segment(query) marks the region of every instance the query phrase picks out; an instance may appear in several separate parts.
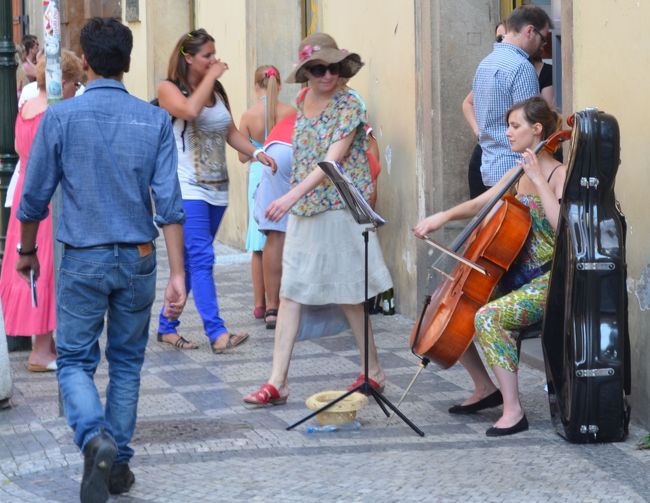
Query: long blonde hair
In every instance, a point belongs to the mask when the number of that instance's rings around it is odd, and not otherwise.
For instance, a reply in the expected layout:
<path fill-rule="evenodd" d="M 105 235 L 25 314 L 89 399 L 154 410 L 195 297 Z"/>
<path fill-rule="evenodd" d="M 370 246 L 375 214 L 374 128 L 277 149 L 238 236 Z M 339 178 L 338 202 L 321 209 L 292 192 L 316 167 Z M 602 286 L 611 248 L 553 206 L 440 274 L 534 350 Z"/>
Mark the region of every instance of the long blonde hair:
<path fill-rule="evenodd" d="M 272 65 L 260 65 L 255 72 L 255 84 L 266 91 L 266 122 L 265 127 L 267 132 L 271 130 L 275 125 L 277 121 L 277 112 L 278 96 L 280 88 L 280 74 L 278 69 Z"/>

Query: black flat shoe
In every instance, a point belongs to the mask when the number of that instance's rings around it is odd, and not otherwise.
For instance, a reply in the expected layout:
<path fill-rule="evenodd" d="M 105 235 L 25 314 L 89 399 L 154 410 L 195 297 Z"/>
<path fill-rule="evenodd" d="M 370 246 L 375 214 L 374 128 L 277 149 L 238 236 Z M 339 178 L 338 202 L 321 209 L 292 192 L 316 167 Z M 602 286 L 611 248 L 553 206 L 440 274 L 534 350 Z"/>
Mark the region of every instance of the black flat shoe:
<path fill-rule="evenodd" d="M 121 494 L 128 492 L 134 483 L 135 481 L 135 477 L 133 473 L 130 469 L 128 463 L 124 463 L 120 464 L 114 464 L 111 468 L 108 485 L 109 493 L 114 495 Z"/>
<path fill-rule="evenodd" d="M 114 460 L 117 454 L 117 448 L 112 438 L 104 432 L 102 432 L 87 443 L 84 450 L 84 470 L 80 490 L 80 499 L 81 503 L 104 503 L 108 500 L 109 494 L 108 488 L 109 476 Z"/>
<path fill-rule="evenodd" d="M 466 405 L 455 405 L 448 409 L 448 412 L 452 414 L 471 414 L 489 408 L 496 407 L 503 404 L 503 398 L 501 392 L 497 389 L 496 391 L 484 398 L 474 403 Z"/>
<path fill-rule="evenodd" d="M 511 435 L 524 431 L 529 430 L 529 425 L 525 414 L 520 421 L 511 427 L 505 428 L 490 427 L 486 432 L 486 436 L 493 437 L 497 437 Z"/>

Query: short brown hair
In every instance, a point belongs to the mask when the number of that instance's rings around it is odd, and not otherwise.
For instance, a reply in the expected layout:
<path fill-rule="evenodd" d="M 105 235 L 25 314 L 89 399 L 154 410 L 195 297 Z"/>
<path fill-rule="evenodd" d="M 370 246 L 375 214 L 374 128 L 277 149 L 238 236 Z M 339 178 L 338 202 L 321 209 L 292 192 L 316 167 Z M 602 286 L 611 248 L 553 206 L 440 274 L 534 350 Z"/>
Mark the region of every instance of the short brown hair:
<path fill-rule="evenodd" d="M 539 123 L 542 127 L 542 140 L 546 139 L 558 130 L 561 126 L 561 117 L 553 110 L 549 106 L 545 99 L 536 96 L 515 104 L 506 112 L 506 123 L 508 123 L 510 114 L 516 110 L 522 109 L 526 122 L 532 125 Z"/>
<path fill-rule="evenodd" d="M 531 25 L 538 30 L 542 30 L 547 26 L 552 30 L 554 27 L 553 23 L 546 11 L 537 5 L 522 5 L 513 11 L 507 19 L 506 22 L 506 29 L 510 32 L 514 32 L 519 33 L 526 25 Z"/>

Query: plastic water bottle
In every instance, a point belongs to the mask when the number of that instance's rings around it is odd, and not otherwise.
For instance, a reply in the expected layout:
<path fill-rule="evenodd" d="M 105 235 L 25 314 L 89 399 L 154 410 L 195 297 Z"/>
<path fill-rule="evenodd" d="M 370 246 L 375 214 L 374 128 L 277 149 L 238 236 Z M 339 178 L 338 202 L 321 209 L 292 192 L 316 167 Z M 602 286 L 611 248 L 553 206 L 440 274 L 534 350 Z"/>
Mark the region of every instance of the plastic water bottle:
<path fill-rule="evenodd" d="M 350 431 L 357 430 L 361 428 L 361 423 L 357 420 L 348 423 L 340 424 L 312 425 L 308 425 L 306 429 L 306 433 L 318 433 L 325 432 L 346 431 Z"/>
<path fill-rule="evenodd" d="M 383 315 L 394 315 L 395 313 L 394 291 L 392 287 L 390 289 L 383 293 L 382 297 L 383 301 Z"/>

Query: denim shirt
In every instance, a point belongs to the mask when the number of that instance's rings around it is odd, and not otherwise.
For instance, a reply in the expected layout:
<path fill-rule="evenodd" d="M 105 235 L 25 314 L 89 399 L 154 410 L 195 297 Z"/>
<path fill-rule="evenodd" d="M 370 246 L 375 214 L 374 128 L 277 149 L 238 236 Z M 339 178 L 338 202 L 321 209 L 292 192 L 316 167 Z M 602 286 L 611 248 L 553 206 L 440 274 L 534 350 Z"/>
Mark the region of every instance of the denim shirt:
<path fill-rule="evenodd" d="M 154 221 L 160 226 L 184 223 L 185 217 L 177 174 L 177 152 L 169 116 L 165 111 L 130 95 L 120 81 L 101 79 L 90 82 L 84 95 L 49 106 L 40 124 L 30 152 L 21 201 L 17 214 L 18 219 L 25 222 L 41 221 L 48 215 L 48 204 L 57 186 L 61 183 L 61 210 L 56 232 L 56 240 L 76 247 L 84 247 L 115 243 L 145 243 L 159 236 Z M 153 216 L 152 198 L 157 215 Z"/>
<path fill-rule="evenodd" d="M 484 184 L 489 187 L 495 185 L 506 172 L 522 159 L 521 154 L 513 152 L 506 136 L 507 125 L 505 115 L 511 106 L 539 94 L 538 78 L 534 68 L 528 60 L 528 54 L 520 48 L 506 42 L 494 43 L 493 52 L 483 59 L 479 65 L 473 81 L 474 107 L 476 120 L 479 127 L 479 141 L 482 148 L 482 158 L 481 171 Z"/>

